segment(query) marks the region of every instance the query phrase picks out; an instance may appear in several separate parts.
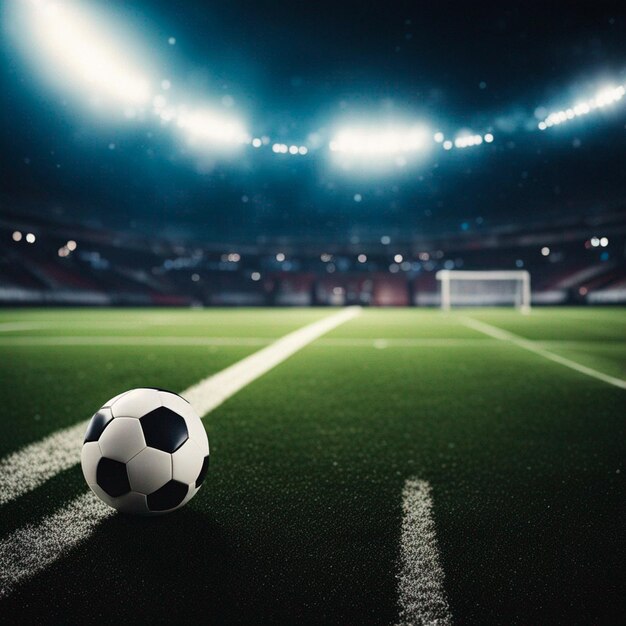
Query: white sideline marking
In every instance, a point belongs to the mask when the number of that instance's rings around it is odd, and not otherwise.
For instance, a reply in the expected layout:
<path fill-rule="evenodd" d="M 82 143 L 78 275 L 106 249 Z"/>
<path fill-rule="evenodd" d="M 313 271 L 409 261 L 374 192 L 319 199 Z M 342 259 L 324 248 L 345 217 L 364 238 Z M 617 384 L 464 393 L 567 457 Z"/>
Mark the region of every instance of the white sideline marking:
<path fill-rule="evenodd" d="M 461 322 L 466 326 L 494 338 L 512 343 L 531 352 L 576 371 L 619 388 L 626 390 L 626 381 L 603 373 L 561 356 L 547 350 L 537 345 L 531 341 L 492 325 L 467 317 L 462 317 Z"/>
<path fill-rule="evenodd" d="M 424 626 L 447 626 L 452 624 L 452 617 L 444 589 L 444 572 L 441 566 L 432 509 L 431 489 L 428 482 L 412 478 L 406 481 L 403 491 L 403 515 L 400 544 L 400 571 L 397 577 L 398 585 L 401 625 Z"/>
<path fill-rule="evenodd" d="M 358 315 L 362 309 L 356 307 L 349 307 L 288 334 L 262 349 L 186 390 L 181 393 L 194 407 L 201 416 L 214 409 L 237 391 L 325 333 Z M 89 419 L 77 425 L 58 431 L 11 454 L 0 461 L 0 506 L 34 489 L 59 473 L 78 463 L 82 441 Z"/>
<path fill-rule="evenodd" d="M 88 537 L 100 521 L 114 511 L 98 501 L 90 492 L 78 497 L 51 515 L 42 519 L 37 526 L 28 525 L 15 531 L 0 543 L 0 598 L 8 594 L 19 581 L 37 573 L 61 557 L 63 553 Z M 182 392 L 183 396 L 191 403 L 200 415 L 205 416 L 238 391 L 322 335 L 360 314 L 360 307 L 350 307 L 286 335 L 279 340 Z M 41 441 L 29 445 L 0 461 L 0 505 L 8 502 L 39 486 L 58 473 L 78 463 L 82 441 L 88 420 L 77 425 L 57 432 Z"/>
<path fill-rule="evenodd" d="M 28 525 L 15 531 L 0 541 L 0 599 L 6 597 L 24 579 L 41 571 L 54 562 L 63 552 L 72 548 L 88 537 L 100 522 L 114 513 L 114 510 L 99 500 L 91 491 L 77 498 L 68 505 L 44 519 L 37 525 Z"/>

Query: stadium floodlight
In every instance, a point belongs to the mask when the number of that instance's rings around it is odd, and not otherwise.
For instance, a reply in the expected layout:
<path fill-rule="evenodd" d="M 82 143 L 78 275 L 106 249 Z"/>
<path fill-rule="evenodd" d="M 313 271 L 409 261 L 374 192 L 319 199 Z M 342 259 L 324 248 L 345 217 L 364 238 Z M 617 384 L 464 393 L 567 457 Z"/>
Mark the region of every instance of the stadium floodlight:
<path fill-rule="evenodd" d="M 78 88 L 98 97 L 108 97 L 130 106 L 144 106 L 150 99 L 150 87 L 149 82 L 142 72 L 133 68 L 128 54 L 124 52 L 120 43 L 102 36 L 95 28 L 85 11 L 77 8 L 73 3 L 60 4 L 46 0 L 29 0 L 23 4 L 31 8 L 29 20 L 33 30 L 32 41 L 37 52 L 48 62 L 53 63 L 54 75 L 78 81 Z"/>
<path fill-rule="evenodd" d="M 177 126 L 185 131 L 189 138 L 190 142 L 195 144 L 200 143 L 206 145 L 237 145 L 250 142 L 250 138 L 242 122 L 233 117 L 224 115 L 218 112 L 206 109 L 193 112 L 180 112 L 175 114 Z"/>
<path fill-rule="evenodd" d="M 595 110 L 604 108 L 614 104 L 623 99 L 626 94 L 626 86 L 624 85 L 606 87 L 597 92 L 592 99 L 578 103 L 571 107 L 566 109 L 552 112 L 544 119 L 538 123 L 538 129 L 543 130 L 558 125 L 579 117 L 587 115 Z"/>
<path fill-rule="evenodd" d="M 329 145 L 331 152 L 357 157 L 392 157 L 402 154 L 417 152 L 425 150 L 428 144 L 430 135 L 424 126 L 415 126 L 405 127 L 395 126 L 384 129 L 373 127 L 351 127 L 345 128 L 336 133 Z"/>
<path fill-rule="evenodd" d="M 531 302 L 530 273 L 525 270 L 497 271 L 471 271 L 449 270 L 444 269 L 437 272 L 436 277 L 440 282 L 441 306 L 443 310 L 448 310 L 454 305 L 467 306 L 496 306 L 513 305 L 523 313 L 530 312 Z"/>

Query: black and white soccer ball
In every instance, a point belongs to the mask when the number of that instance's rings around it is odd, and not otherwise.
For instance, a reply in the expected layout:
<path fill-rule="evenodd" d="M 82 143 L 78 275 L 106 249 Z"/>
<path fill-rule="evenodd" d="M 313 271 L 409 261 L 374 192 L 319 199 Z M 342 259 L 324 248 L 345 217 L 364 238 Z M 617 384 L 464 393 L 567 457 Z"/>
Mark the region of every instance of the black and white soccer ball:
<path fill-rule="evenodd" d="M 87 428 L 81 455 L 81 463 L 84 476 L 91 490 L 107 504 L 122 512 L 148 515 L 170 512 L 184 505 L 197 493 L 208 471 L 209 459 L 209 441 L 201 419 L 188 402 L 178 395 L 168 391 L 150 388 L 138 388 L 123 393 L 111 399 L 93 416 Z"/>

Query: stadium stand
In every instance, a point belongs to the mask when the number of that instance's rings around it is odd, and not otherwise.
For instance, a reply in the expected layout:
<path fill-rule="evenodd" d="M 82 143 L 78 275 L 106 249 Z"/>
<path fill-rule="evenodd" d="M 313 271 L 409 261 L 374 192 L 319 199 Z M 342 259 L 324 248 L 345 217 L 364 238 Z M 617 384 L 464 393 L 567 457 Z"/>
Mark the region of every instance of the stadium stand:
<path fill-rule="evenodd" d="M 294 241 L 281 253 L 276 245 L 268 244 L 235 252 L 213 244 L 202 245 L 195 241 L 142 239 L 123 233 L 54 223 L 34 217 L 29 224 L 19 223 L 20 232 L 9 220 L 0 221 L 0 304 L 26 304 L 154 306 L 294 306 L 359 304 L 377 306 L 439 306 L 439 296 L 436 272 L 441 269 L 495 270 L 524 268 L 532 275 L 532 304 L 626 303 L 626 214 L 619 214 L 609 226 L 602 226 L 603 238 L 596 237 L 597 225 L 539 226 L 500 227 L 483 232 L 427 238 L 387 246 L 376 242 L 349 245 L 326 253 L 321 245 Z M 14 233 L 36 233 L 36 240 L 31 243 Z M 77 241 L 72 251 L 66 244 Z"/>

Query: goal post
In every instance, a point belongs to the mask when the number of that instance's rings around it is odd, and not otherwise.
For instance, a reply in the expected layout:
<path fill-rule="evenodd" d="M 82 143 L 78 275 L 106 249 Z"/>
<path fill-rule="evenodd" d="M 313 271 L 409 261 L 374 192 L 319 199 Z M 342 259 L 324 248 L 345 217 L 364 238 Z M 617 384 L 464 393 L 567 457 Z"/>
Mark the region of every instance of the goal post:
<path fill-rule="evenodd" d="M 525 270 L 492 271 L 439 270 L 435 276 L 440 283 L 441 308 L 448 311 L 453 306 L 514 306 L 524 313 L 529 313 L 531 304 L 530 273 Z"/>

